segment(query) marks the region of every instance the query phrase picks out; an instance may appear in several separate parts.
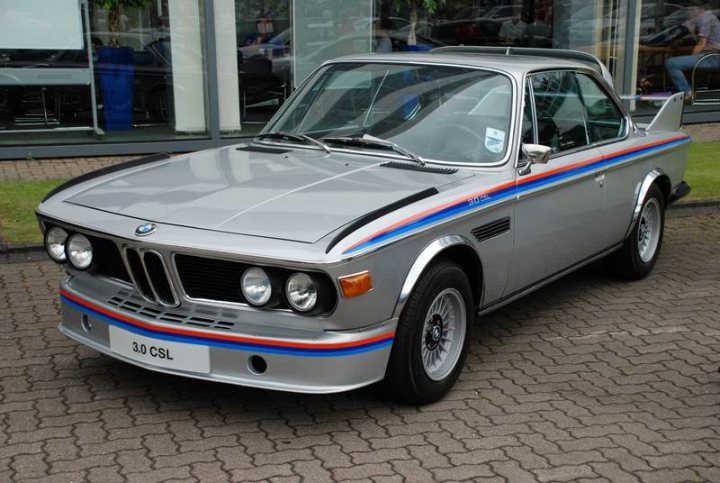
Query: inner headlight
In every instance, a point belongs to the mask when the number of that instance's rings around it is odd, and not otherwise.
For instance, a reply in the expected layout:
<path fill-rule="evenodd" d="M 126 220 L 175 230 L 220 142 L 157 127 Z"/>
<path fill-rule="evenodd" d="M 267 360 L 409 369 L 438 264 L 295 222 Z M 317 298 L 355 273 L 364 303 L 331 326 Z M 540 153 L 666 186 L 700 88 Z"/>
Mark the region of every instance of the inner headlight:
<path fill-rule="evenodd" d="M 265 271 L 257 267 L 253 267 L 246 270 L 241 277 L 241 290 L 243 295 L 248 302 L 254 305 L 258 306 L 266 304 L 270 300 L 272 293 L 271 280 Z"/>
<path fill-rule="evenodd" d="M 91 243 L 83 234 L 74 234 L 69 239 L 66 250 L 67 256 L 71 264 L 76 268 L 82 270 L 86 269 L 91 265 L 93 258 L 93 252 Z"/>
<path fill-rule="evenodd" d="M 46 249 L 49 255 L 54 261 L 62 263 L 66 261 L 65 245 L 67 240 L 68 235 L 65 230 L 57 226 L 53 226 L 46 232 L 45 241 Z"/>
<path fill-rule="evenodd" d="M 289 303 L 294 309 L 303 312 L 308 311 L 315 307 L 318 297 L 317 287 L 311 277 L 304 273 L 295 273 L 288 278 L 286 285 L 286 295 Z"/>

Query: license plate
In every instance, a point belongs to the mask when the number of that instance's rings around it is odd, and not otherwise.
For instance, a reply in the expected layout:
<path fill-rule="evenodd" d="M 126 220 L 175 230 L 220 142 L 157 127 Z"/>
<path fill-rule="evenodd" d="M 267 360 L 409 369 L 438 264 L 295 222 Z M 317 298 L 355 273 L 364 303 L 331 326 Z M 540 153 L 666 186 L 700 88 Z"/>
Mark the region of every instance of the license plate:
<path fill-rule="evenodd" d="M 139 335 L 111 325 L 109 331 L 110 347 L 112 351 L 131 359 L 141 362 L 160 367 L 200 373 L 210 373 L 210 365 L 209 348 L 205 346 L 160 340 Z"/>

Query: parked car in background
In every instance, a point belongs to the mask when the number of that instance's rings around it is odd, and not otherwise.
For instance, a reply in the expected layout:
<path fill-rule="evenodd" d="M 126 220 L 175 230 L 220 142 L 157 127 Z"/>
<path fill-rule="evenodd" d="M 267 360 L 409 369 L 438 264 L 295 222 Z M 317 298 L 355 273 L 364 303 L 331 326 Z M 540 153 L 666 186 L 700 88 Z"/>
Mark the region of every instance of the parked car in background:
<path fill-rule="evenodd" d="M 690 191 L 683 179 L 690 138 L 679 131 L 683 94 L 670 97 L 649 126 L 636 126 L 612 90 L 607 70 L 593 57 L 581 52 L 504 48 L 445 47 L 426 55 L 408 52 L 351 56 L 331 61 L 318 68 L 253 141 L 175 157 L 156 156 L 110 167 L 68 182 L 47 195 L 37 210 L 49 256 L 66 269 L 60 288 L 62 311 L 61 332 L 85 345 L 129 363 L 170 374 L 269 389 L 313 393 L 345 391 L 379 382 L 387 395 L 414 405 L 436 401 L 451 389 L 464 365 L 476 315 L 488 313 L 586 264 L 600 259 L 611 274 L 630 279 L 642 278 L 652 270 L 662 245 L 665 207 Z"/>

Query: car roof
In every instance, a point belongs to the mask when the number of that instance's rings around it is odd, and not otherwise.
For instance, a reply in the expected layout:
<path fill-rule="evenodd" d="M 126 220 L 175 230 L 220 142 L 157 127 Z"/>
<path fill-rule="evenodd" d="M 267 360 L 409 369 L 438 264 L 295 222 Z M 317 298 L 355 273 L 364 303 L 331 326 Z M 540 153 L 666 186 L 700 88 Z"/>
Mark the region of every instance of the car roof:
<path fill-rule="evenodd" d="M 558 68 L 585 69 L 590 67 L 585 63 L 569 59 L 537 56 L 515 55 L 507 55 L 491 53 L 476 53 L 472 52 L 462 53 L 456 52 L 448 53 L 434 52 L 430 54 L 426 52 L 393 52 L 395 53 L 377 54 L 378 53 L 345 56 L 329 62 L 383 62 L 406 63 L 443 64 L 493 69 L 518 77 L 532 71 Z"/>

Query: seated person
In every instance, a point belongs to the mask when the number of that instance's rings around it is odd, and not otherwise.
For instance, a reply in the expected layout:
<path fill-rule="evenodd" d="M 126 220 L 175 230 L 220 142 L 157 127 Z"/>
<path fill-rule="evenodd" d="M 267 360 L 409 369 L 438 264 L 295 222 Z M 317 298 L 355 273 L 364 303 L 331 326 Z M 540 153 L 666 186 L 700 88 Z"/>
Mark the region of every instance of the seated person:
<path fill-rule="evenodd" d="M 720 53 L 720 21 L 713 13 L 706 10 L 705 0 L 693 0 L 691 10 L 692 17 L 688 22 L 688 28 L 696 34 L 697 42 L 690 55 L 679 56 L 668 58 L 664 64 L 676 89 L 685 93 L 685 103 L 691 103 L 693 96 L 692 89 L 685 76 L 684 71 L 692 70 L 698 60 L 710 53 Z M 705 60 L 698 65 L 698 69 L 709 70 L 720 70 L 720 56 L 714 56 Z"/>

